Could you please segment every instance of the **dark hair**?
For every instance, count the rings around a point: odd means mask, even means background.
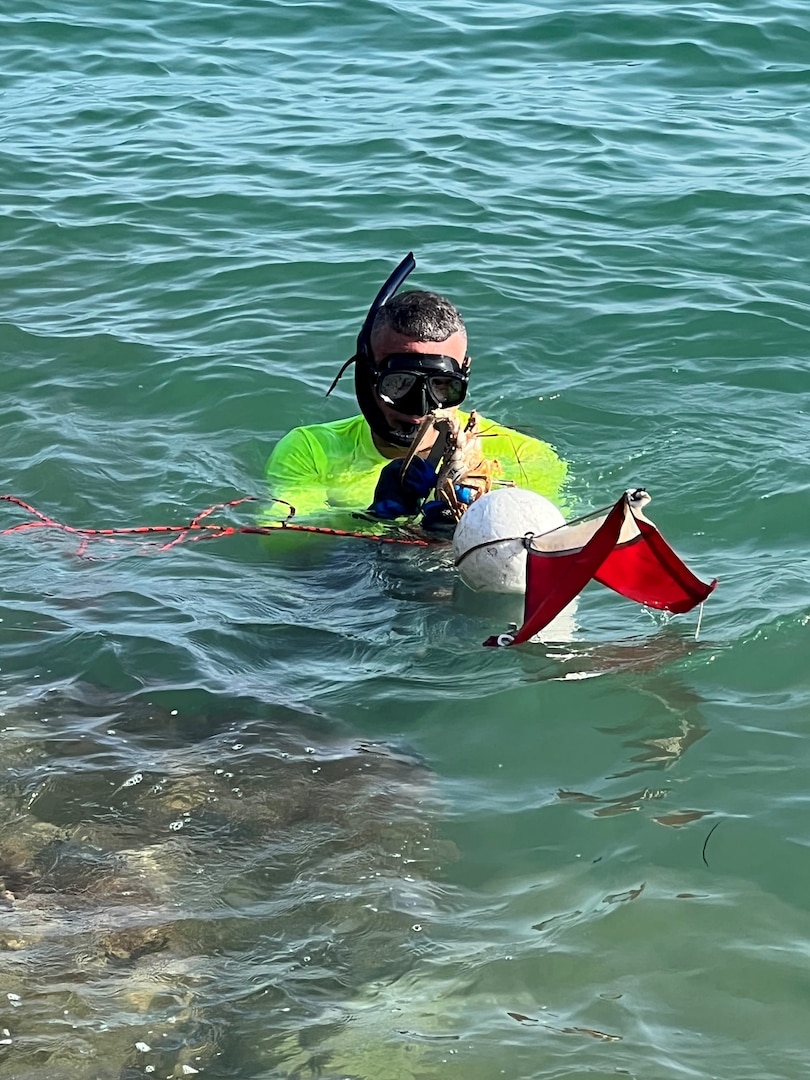
[[[432,292],[417,290],[411,290],[397,294],[384,304],[377,313],[371,329],[372,337],[387,329],[416,340],[442,342],[458,331],[466,333],[466,328],[459,311],[447,298]]]

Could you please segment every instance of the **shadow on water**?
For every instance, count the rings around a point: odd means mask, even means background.
[[[89,688],[73,687],[6,710],[2,732],[3,778],[0,790],[0,967],[5,994],[0,1009],[0,1077],[72,1078],[214,1075],[313,1075],[323,1034],[342,1031],[360,989],[402,976],[424,952],[425,929],[442,901],[441,868],[456,856],[452,845],[438,835],[440,799],[432,773],[409,750],[355,737],[321,717],[246,701],[227,715],[166,708],[141,698],[107,699]]]

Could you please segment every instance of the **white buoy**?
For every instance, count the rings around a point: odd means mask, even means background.
[[[526,550],[522,540],[527,533],[540,534],[564,525],[566,521],[559,509],[547,499],[533,492],[520,488],[500,487],[480,497],[465,512],[456,528],[453,539],[453,553],[462,579],[471,590],[504,593],[524,593],[526,584]]]

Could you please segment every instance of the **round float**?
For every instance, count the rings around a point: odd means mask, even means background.
[[[559,509],[547,499],[527,489],[500,487],[482,496],[466,510],[455,530],[453,540],[454,558],[462,579],[471,590],[504,593],[524,593],[526,582],[526,550],[522,539],[527,533],[538,534],[547,532],[565,524],[565,520]]]

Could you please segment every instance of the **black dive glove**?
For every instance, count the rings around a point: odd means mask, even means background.
[[[423,501],[435,485],[437,477],[436,470],[422,458],[413,457],[404,476],[402,474],[403,459],[397,459],[392,461],[382,469],[375,489],[373,502],[368,511],[379,518],[386,519],[415,515],[420,509]]]
[[[435,499],[424,504],[422,508],[422,528],[429,530],[454,530],[458,523],[457,519],[446,502],[440,499]],[[465,507],[470,505],[476,499],[477,493],[474,489],[456,484],[454,488],[456,500]]]

